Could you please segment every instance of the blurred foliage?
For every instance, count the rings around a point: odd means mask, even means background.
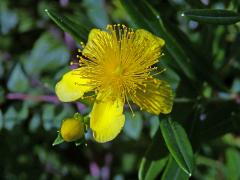
[[[240,133],[240,27],[239,18],[240,4],[238,0],[198,0],[194,1],[186,0],[86,0],[60,0],[56,1],[38,0],[23,0],[19,1],[7,0],[0,0],[0,7],[0,153],[1,157],[0,172],[0,179],[59,179],[112,179],[116,180],[131,179],[141,179],[145,180],[158,179],[189,179],[188,174],[192,175],[191,179],[207,180],[224,179],[236,180],[240,179]],[[119,137],[107,144],[98,144],[92,141],[90,135],[86,134],[87,144],[77,147],[71,143],[64,143],[58,146],[51,146],[63,119],[71,116],[78,111],[84,115],[89,113],[90,108],[84,104],[78,102],[71,104],[64,103],[60,104],[54,93],[54,86],[63,74],[70,69],[69,62],[75,60],[80,41],[86,41],[89,30],[95,27],[103,28],[109,23],[121,23],[133,28],[144,28],[165,39],[166,43],[164,54],[158,66],[168,69],[158,77],[169,81],[175,92],[175,101],[172,113],[168,117],[164,116],[157,117],[134,109],[136,115],[133,119],[128,108],[126,110],[126,123],[123,131]],[[222,9],[221,13],[210,9]],[[197,9],[207,9],[202,12]]]

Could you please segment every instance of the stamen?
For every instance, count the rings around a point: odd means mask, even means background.
[[[129,102],[128,97],[126,97],[126,99],[128,106],[129,107],[132,114],[132,117],[135,117],[135,114]]]
[[[86,95],[88,96],[85,95],[81,98],[83,99],[92,99],[94,97],[95,99],[96,94],[92,94],[94,95]]]
[[[84,42],[80,42],[80,44],[83,50],[84,47],[85,49],[85,43]]]
[[[152,76],[155,76],[162,73],[166,71],[166,68],[165,68],[160,71],[156,73],[152,74]]]

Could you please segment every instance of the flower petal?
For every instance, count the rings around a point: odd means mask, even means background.
[[[96,141],[102,143],[109,141],[110,141],[116,137],[120,132],[124,125],[125,120],[125,116],[121,113],[123,113],[123,109],[124,103],[119,99],[115,100],[115,101],[108,99],[103,100],[96,100],[92,111],[90,117],[90,128],[91,128],[93,132],[93,136]]]
[[[96,38],[97,35],[98,37],[98,34],[102,31],[99,29],[92,29],[89,34],[88,37],[88,42],[89,42]]]
[[[84,68],[80,68],[73,70],[65,74],[61,80],[56,84],[55,89],[57,95],[59,99],[60,100],[64,102],[69,102],[74,101],[82,97],[85,92],[92,90],[92,87],[88,85],[90,81],[90,80],[87,79],[82,77],[81,76],[83,69]]]
[[[152,48],[162,48],[164,46],[165,42],[165,41],[157,36],[154,35],[148,31],[147,31],[143,29],[140,29],[136,30],[136,37],[140,39],[141,39],[145,40],[143,42],[147,43],[145,42],[147,41],[151,42],[152,46]]]
[[[104,39],[107,38],[109,39],[110,37],[108,33],[99,29],[92,29],[89,34],[87,43],[86,44],[86,45],[83,50],[83,54],[87,56],[91,57],[91,58],[96,56],[97,55],[93,53],[96,51],[95,48],[97,48],[97,50],[97,51],[102,50],[103,50],[101,46],[97,46],[100,44],[98,43],[102,44]]]
[[[161,113],[166,114],[170,113],[172,109],[173,101],[173,94],[172,90],[170,86],[167,82],[153,78],[152,79],[148,79],[145,83],[146,83],[146,86],[136,91],[135,96],[132,97],[133,102],[137,104],[140,108],[144,109],[149,112],[157,115]],[[145,92],[142,90],[145,89]]]

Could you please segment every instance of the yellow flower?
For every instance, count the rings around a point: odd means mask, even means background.
[[[68,142],[75,141],[83,137],[84,135],[84,124],[81,120],[73,118],[68,118],[63,121],[61,126],[60,133],[64,141]]]
[[[123,108],[125,103],[131,100],[141,108],[149,112],[157,115],[161,113],[167,114],[171,112],[173,101],[173,94],[170,85],[166,82],[153,77],[153,72],[157,68],[152,66],[157,63],[161,55],[161,49],[165,43],[164,40],[156,36],[145,30],[141,29],[134,31],[123,25],[108,25],[106,31],[97,29],[91,30],[86,46],[80,51],[79,62],[80,68],[70,71],[63,76],[62,80],[57,83],[56,88],[56,93],[59,99],[64,102],[74,101],[83,97],[85,92],[93,91],[97,96],[90,117],[90,128],[92,129],[94,139],[99,142],[106,142],[111,140],[117,136],[124,125],[125,117],[123,114]]]

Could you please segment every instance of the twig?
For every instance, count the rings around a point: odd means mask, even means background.
[[[56,104],[59,104],[60,102],[56,96],[54,95],[32,95],[20,93],[10,93],[6,95],[6,98],[10,100],[28,100],[39,101],[48,102]]]

